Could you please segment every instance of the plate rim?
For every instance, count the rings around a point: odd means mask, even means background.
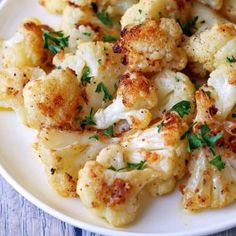
[[[99,234],[119,236],[160,236],[200,236],[207,235],[224,231],[232,228],[236,226],[236,218],[231,220],[225,221],[221,224],[215,225],[217,226],[212,225],[198,230],[189,230],[184,232],[172,233],[140,233],[130,232],[123,230],[109,229],[101,226],[97,226],[89,223],[84,222],[78,219],[75,219],[51,207],[47,204],[40,200],[29,191],[24,188],[13,176],[9,174],[2,164],[1,161],[2,155],[0,159],[0,174],[16,191],[30,202],[35,206],[39,208],[48,214],[54,217],[75,227],[94,232]],[[4,6],[10,1],[8,0],[0,0],[0,12]]]

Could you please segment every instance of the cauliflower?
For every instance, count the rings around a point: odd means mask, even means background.
[[[236,104],[236,97],[235,72],[235,65],[222,65],[217,69],[210,74],[210,78],[208,80],[207,85],[202,86],[196,93],[195,97],[197,106],[197,114],[195,120],[196,122],[205,123],[211,123],[216,120],[220,120],[222,121],[232,113],[234,108]]]
[[[83,99],[81,95],[82,90],[76,77],[70,69],[65,70],[56,70],[52,71],[49,75],[43,76],[37,79],[30,82],[25,86],[23,90],[24,102],[25,109],[27,117],[27,124],[32,128],[38,129],[43,126],[58,127],[66,129],[67,128],[71,128],[73,125],[78,106],[80,105]]]
[[[40,67],[48,72],[52,67],[52,63],[53,53],[48,50],[43,48],[43,44],[42,29],[48,30],[49,31],[53,31],[49,27],[45,25],[41,25],[39,21],[35,20],[35,21],[30,20],[23,23],[20,27],[18,31],[11,39],[4,41],[3,45],[2,60],[3,67],[16,67],[20,68],[27,67]]]
[[[178,19],[185,20],[188,18],[190,5],[188,1],[184,0],[185,1],[165,0],[140,0],[138,3],[130,7],[121,18],[121,23],[122,29],[126,27],[127,26],[132,26],[140,24],[149,19],[157,20],[161,17],[165,17]]]
[[[206,30],[210,29],[215,25],[220,23],[224,23],[229,22],[224,18],[219,14],[219,13],[208,7],[196,1],[194,1],[193,0],[192,5],[190,12],[190,15],[193,16],[197,16],[198,18],[198,20],[196,22],[196,27],[195,27],[197,30],[196,34],[198,34]]]
[[[145,186],[150,182],[155,179],[156,175],[152,169],[148,168],[140,170],[131,170],[115,171],[110,169],[110,164],[116,165],[114,167],[118,168],[125,165],[121,148],[117,145],[114,145],[107,148],[100,153],[96,161],[88,161],[85,165],[83,169],[79,171],[79,178],[77,186],[77,192],[83,204],[84,205],[100,217],[105,218],[108,222],[114,226],[123,226],[133,221],[137,215],[140,204],[140,194]]]
[[[236,196],[236,153],[222,147],[216,150],[221,156],[222,160],[225,165],[224,169],[220,171],[215,166],[210,163],[211,159],[211,155],[209,151],[203,148],[195,151],[192,155],[191,161],[189,166],[189,170],[191,175],[184,190],[183,201],[183,205],[185,209],[194,211],[203,209],[208,208],[221,208],[231,203],[235,200]]]
[[[187,116],[184,117],[185,120],[192,121],[194,110],[195,112],[195,105],[194,96],[195,90],[194,86],[188,77],[184,74],[179,72],[175,72],[168,70],[164,70],[164,71],[158,74],[153,77],[155,85],[156,89],[157,87],[157,91],[158,101],[159,101],[158,106],[151,110],[154,117],[162,117],[165,112],[171,109],[174,105],[183,100],[188,101],[191,103],[191,113]]]
[[[151,20],[146,20],[143,24],[135,26],[131,28],[126,28],[121,32],[121,37],[118,41],[113,48],[114,52],[123,54],[122,63],[128,66],[131,71],[139,71],[145,73],[156,72],[160,72],[164,68],[172,68],[177,70],[181,70],[186,67],[187,62],[187,58],[185,52],[179,45],[182,39],[182,31],[179,25],[176,21],[172,19],[163,18],[157,21]]]
[[[119,23],[119,19],[117,20],[108,13],[107,9],[102,9],[100,12],[100,9],[93,9],[93,4],[86,5],[84,6],[80,6],[81,3],[77,3],[71,1],[65,9],[63,13],[62,21],[62,25],[61,27],[64,32],[68,35],[70,35],[69,46],[73,51],[79,43],[86,41],[102,41],[107,36],[111,36],[117,38],[119,35],[120,28]],[[105,17],[106,21],[103,20]]]
[[[80,83],[82,83],[85,89],[85,95],[88,107],[92,107],[96,111],[103,106],[109,103],[115,95],[116,91],[115,89],[121,76],[124,72],[125,68],[120,62],[121,56],[113,53],[111,43],[97,42],[88,42],[86,43],[81,43],[78,48],[75,55],[62,53],[57,55],[54,61],[57,67],[61,67],[64,69],[68,67],[76,72],[78,78]],[[107,92],[105,96],[104,91],[100,91],[99,88],[100,87]],[[107,99],[106,95],[109,97]]]
[[[221,8],[223,4],[223,0],[198,0],[201,2],[204,4],[205,4],[216,10],[222,9]]]
[[[233,22],[236,23],[236,4],[235,0],[224,0],[223,6],[220,12],[228,19]]]
[[[67,1],[68,0],[39,0],[39,3],[46,8],[49,12],[54,13],[60,14],[63,13],[64,8],[66,7]]]
[[[173,112],[165,113],[164,119],[158,123],[149,128],[125,135],[122,139],[121,143],[127,160],[132,163],[137,163],[145,160],[147,163],[147,167],[154,169],[157,175],[157,179],[147,187],[152,195],[164,194],[174,189],[175,181],[182,178],[186,172],[186,166],[189,155],[187,151],[187,144],[186,140],[182,140],[182,136],[188,128],[187,124],[176,114]]]
[[[26,121],[24,106],[23,93],[23,89],[28,82],[36,79],[41,76],[42,76],[46,75],[44,71],[38,68],[26,68],[22,69],[14,68],[4,68],[0,69],[0,107],[9,108],[10,108],[14,109],[17,114],[21,119],[24,124]]]
[[[108,145],[114,141],[103,137],[102,141],[91,138],[97,133],[90,131],[79,132],[71,131],[63,131],[52,129],[44,129],[39,132],[37,143],[35,143],[34,147],[43,164],[44,164],[46,173],[48,177],[49,182],[54,189],[62,196],[67,197],[76,197],[76,186],[78,178],[78,172],[84,165],[87,161],[95,159],[99,152]]]
[[[147,127],[150,122],[152,118],[151,113],[147,110],[153,108],[157,104],[157,100],[156,91],[154,87],[148,79],[140,73],[136,72],[131,73],[126,73],[120,81],[117,93],[117,97],[113,101],[113,103],[106,108],[98,110],[95,116],[95,121],[97,129],[103,129],[107,128],[120,120],[126,120],[132,128],[143,128]]]
[[[190,61],[202,63],[207,70],[212,72],[215,68],[214,64],[215,56],[220,49],[225,46],[228,42],[236,37],[236,29],[234,25],[235,24],[227,23],[223,23],[221,24],[217,24],[212,27],[212,28],[205,31],[199,34],[194,35],[190,38],[185,46],[186,51],[190,60]]]

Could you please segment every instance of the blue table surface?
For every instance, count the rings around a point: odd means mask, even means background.
[[[18,193],[0,176],[0,236],[99,236],[99,235],[80,229],[76,228],[57,219],[49,215],[38,208],[32,204],[23,197]],[[235,229],[229,230],[222,233],[215,234],[215,236],[236,236],[236,227]]]

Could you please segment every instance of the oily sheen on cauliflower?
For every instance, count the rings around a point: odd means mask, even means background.
[[[132,163],[138,163],[141,161],[147,161],[147,167],[154,169],[156,171],[157,177],[148,187],[150,193],[154,196],[167,193],[173,190],[175,186],[176,180],[180,179],[186,174],[186,165],[189,155],[187,151],[187,144],[186,140],[182,140],[181,137],[188,127],[186,123],[174,112],[170,112],[165,115],[162,121],[144,130],[140,130],[130,134],[129,133],[123,137],[121,144],[124,149],[124,152],[127,160]]]
[[[110,143],[113,141],[105,138],[101,141],[94,139],[90,138],[95,135],[95,132],[89,131],[80,132],[72,131],[62,131],[54,129],[44,129],[39,132],[37,142],[34,146],[37,153],[45,167],[45,170],[48,177],[49,182],[55,191],[56,190],[62,197],[76,197],[76,186],[78,178],[78,172],[84,165],[87,161],[95,159],[99,152]]]
[[[140,170],[129,170],[125,169],[121,171],[115,171],[109,168],[112,163],[113,168],[125,167],[125,164],[121,147],[118,145],[112,145],[101,151],[96,161],[88,161],[85,165],[83,169],[79,171],[79,178],[77,186],[77,192],[83,204],[84,205],[100,217],[105,218],[112,226],[122,226],[132,222],[137,215],[140,204],[140,194],[145,186],[150,182],[155,179],[156,175],[154,170],[147,168]]]
[[[162,18],[158,20],[147,20],[141,24],[131,27],[127,26],[121,33],[121,37],[118,41],[113,48],[114,52],[123,54],[122,63],[127,66],[132,71],[139,71],[145,73],[156,72],[160,72],[164,68],[168,68],[172,69],[181,70],[185,67],[187,62],[187,58],[184,50],[180,46],[182,38],[182,31],[178,23],[174,19]]]
[[[29,67],[40,67],[48,72],[52,67],[52,63],[53,53],[43,47],[43,34],[42,30],[52,31],[52,29],[46,25],[42,25],[38,20],[28,20],[23,23],[13,37],[3,42],[2,60],[3,67],[16,67],[20,68]]]
[[[150,81],[144,76],[141,73],[135,72],[131,73],[127,73],[121,78],[118,89],[117,93],[117,97],[113,100],[112,104],[104,109],[99,109],[95,115],[95,121],[97,129],[103,129],[107,128],[117,122],[121,120],[126,120],[131,128],[144,128],[148,126],[152,118],[152,116],[148,109],[152,108],[157,104],[157,100],[156,91],[154,87]]]
[[[25,67],[24,69],[14,68],[4,68],[0,69],[0,107],[7,108],[12,108],[17,114],[21,119],[22,123],[26,123],[26,116],[24,107],[23,90],[23,89],[28,82],[36,79],[41,76],[45,76],[45,72],[42,70],[38,68],[30,68]]]

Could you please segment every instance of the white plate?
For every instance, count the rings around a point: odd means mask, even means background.
[[[207,211],[202,213],[194,214],[188,214],[181,209],[180,203],[181,195],[178,191],[168,196],[161,198],[145,200],[140,215],[132,225],[122,229],[116,229],[111,227],[104,221],[96,217],[83,207],[79,199],[65,199],[57,195],[51,188],[48,183],[41,164],[38,159],[33,153],[31,146],[34,140],[35,132],[24,127],[16,118],[14,112],[0,112],[0,172],[7,181],[21,194],[34,204],[50,214],[66,222],[78,227],[103,234],[110,235],[166,235],[178,236],[191,235],[204,235],[224,230],[236,226],[236,204],[221,210]],[[36,16],[41,19],[43,23],[51,23],[58,26],[59,18],[48,14],[37,4],[37,0],[10,0],[3,1],[0,7],[0,37],[9,37],[17,28],[17,26],[24,18]]]

